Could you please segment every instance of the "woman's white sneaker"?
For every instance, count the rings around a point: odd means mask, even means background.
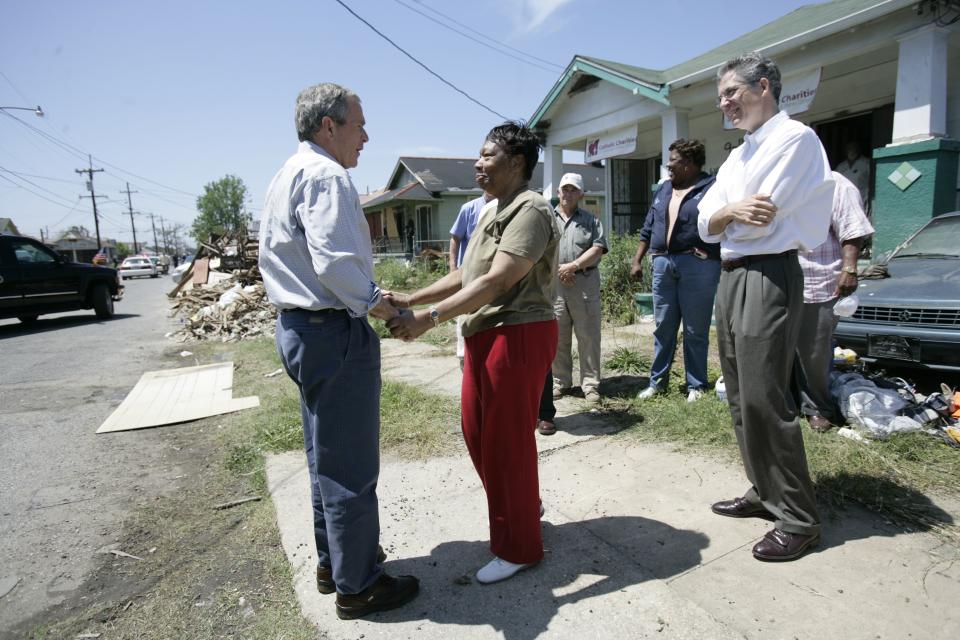
[[[498,582],[513,577],[516,573],[535,565],[531,564],[518,564],[509,562],[498,557],[493,557],[495,558],[477,572],[476,577],[478,581],[483,584],[488,584]]]
[[[695,402],[700,399],[704,396],[704,392],[699,389],[691,389],[688,394],[687,398],[687,402],[691,403]]]
[[[651,385],[644,389],[638,394],[637,399],[640,400],[647,400],[661,392],[657,387]]]

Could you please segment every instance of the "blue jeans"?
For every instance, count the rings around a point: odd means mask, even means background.
[[[655,256],[652,261],[652,274],[654,311],[656,326],[654,333],[654,357],[650,378],[650,385],[662,390],[666,388],[677,342],[677,334],[682,319],[683,325],[683,341],[684,365],[688,389],[704,389],[708,387],[707,370],[707,358],[710,322],[720,273],[720,261],[710,259],[701,259],[691,254]]]
[[[318,565],[330,566],[339,593],[355,594],[372,585],[384,570],[377,562],[379,535],[378,501],[376,492],[379,470],[380,387],[380,341],[365,318],[351,318],[344,312],[316,312],[290,310],[279,313],[276,328],[276,344],[283,366],[300,391],[305,451],[309,470]]]

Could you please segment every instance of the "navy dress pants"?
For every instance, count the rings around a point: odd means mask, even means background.
[[[378,500],[376,492],[379,470],[380,340],[364,318],[352,318],[344,311],[283,310],[279,315],[276,327],[276,345],[285,370],[299,388],[305,447],[311,486],[318,565],[331,567],[338,593],[356,594],[372,585],[384,571],[377,561],[379,534]]]

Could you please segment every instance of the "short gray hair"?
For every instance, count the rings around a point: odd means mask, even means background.
[[[333,83],[324,83],[305,88],[297,97],[295,113],[295,120],[298,137],[300,141],[312,140],[315,133],[320,129],[323,117],[329,117],[338,124],[343,124],[346,120],[350,99],[354,99],[359,103],[359,98],[353,91]]]
[[[782,84],[780,71],[777,65],[773,60],[757,51],[752,51],[726,61],[718,70],[717,75],[718,80],[731,71],[739,76],[749,85],[755,86],[761,78],[766,78],[776,101],[779,105]]]

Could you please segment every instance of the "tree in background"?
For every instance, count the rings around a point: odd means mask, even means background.
[[[191,235],[200,242],[207,241],[211,234],[229,234],[248,227],[252,217],[244,210],[247,190],[241,178],[232,175],[228,175],[219,180],[205,185],[203,194],[197,200],[199,215],[195,218],[192,226]]]

